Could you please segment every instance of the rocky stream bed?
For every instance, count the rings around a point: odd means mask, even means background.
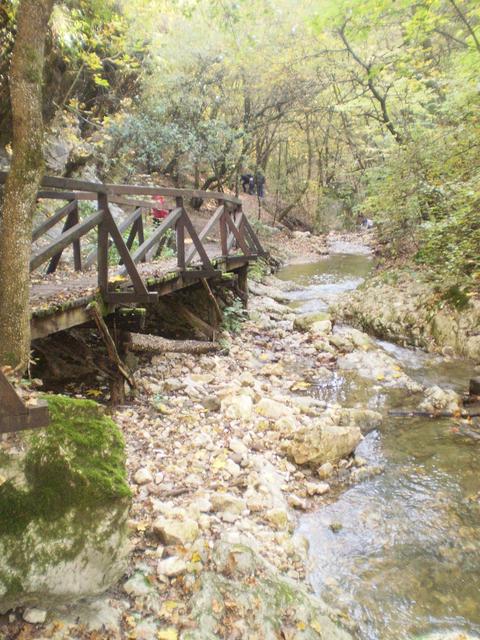
[[[423,423],[386,419],[388,407],[421,405],[430,409],[458,409],[459,392],[470,371],[470,364],[432,360],[422,353],[414,358],[351,327],[335,326],[326,309],[340,291],[354,289],[369,270],[368,256],[334,256],[314,266],[298,267],[250,284],[249,317],[241,324],[241,332],[224,336],[225,352],[194,356],[169,354],[142,360],[136,374],[140,390],[134,403],[118,410],[114,416],[124,435],[133,503],[130,511],[131,551],[127,573],[115,587],[70,606],[42,607],[41,598],[30,610],[7,612],[0,622],[0,638],[176,640],[259,640],[280,639],[367,640],[428,637],[439,640],[467,638],[480,630],[479,591],[480,549],[479,523],[478,443],[461,429],[476,429],[460,420]],[[458,373],[452,390],[435,386],[435,369]]]

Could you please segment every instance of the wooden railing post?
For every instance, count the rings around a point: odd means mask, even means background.
[[[221,247],[222,257],[224,258],[228,257],[228,237],[227,216],[229,215],[227,207],[227,203],[223,203],[223,212],[220,218],[219,227],[220,225],[220,233]]]
[[[62,234],[74,226],[79,223],[78,201],[74,200],[69,203],[70,209],[66,220],[62,230]],[[76,271],[81,271],[81,261],[80,238],[73,241],[74,267]],[[62,248],[50,261],[46,273],[50,274],[55,272],[57,268],[64,250]]]
[[[184,270],[186,265],[185,260],[185,227],[184,216],[188,215],[185,213],[183,198],[177,196],[176,201],[176,207],[182,209],[182,215],[178,220],[175,227],[176,231],[177,259],[177,265],[180,269]]]
[[[144,234],[144,228],[143,215],[141,215],[138,219],[138,245],[140,246],[144,243],[145,239]],[[145,263],[146,261],[146,255],[142,257],[141,262]]]
[[[98,225],[97,250],[98,286],[102,295],[106,295],[108,291],[108,251],[109,247],[108,236],[108,227],[105,220],[105,216],[104,214]],[[108,209],[108,198],[106,193],[98,193],[98,209],[104,212]]]
[[[74,267],[75,271],[81,271],[82,269],[81,246],[81,242],[79,237],[78,239],[74,240],[73,243]],[[78,200],[76,200],[74,208],[72,212],[73,225],[78,224],[80,220],[79,217]]]

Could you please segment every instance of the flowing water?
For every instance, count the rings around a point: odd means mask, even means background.
[[[383,467],[384,471],[341,492],[317,512],[305,515],[300,522],[299,532],[306,536],[310,544],[311,569],[310,576],[313,587],[325,601],[346,613],[356,626],[355,635],[362,640],[397,640],[419,638],[436,632],[446,639],[449,632],[463,632],[480,638],[480,442],[462,435],[453,421],[446,419],[390,418],[386,415],[381,428],[369,434],[356,451],[370,465]],[[278,276],[308,287],[291,293],[292,305],[306,312],[324,310],[339,294],[357,287],[370,270],[372,262],[365,255],[332,255],[315,264],[293,265],[282,270]],[[399,365],[414,379],[427,386],[433,385],[465,391],[473,364],[459,360],[450,360],[377,340],[377,346],[398,360]],[[318,396],[350,407],[360,401],[387,414],[389,407],[408,406],[412,401],[405,390],[388,391],[372,382],[337,372],[329,385],[316,387]]]

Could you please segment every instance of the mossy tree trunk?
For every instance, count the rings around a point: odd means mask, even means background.
[[[9,81],[12,113],[13,135],[12,146],[13,154],[11,167],[5,189],[2,214],[0,220],[0,365],[10,365],[23,372],[28,364],[30,345],[29,275],[29,264],[31,253],[32,222],[37,193],[44,168],[42,150],[43,134],[42,93],[45,39],[54,0],[20,0],[17,17],[17,33],[12,58]]]

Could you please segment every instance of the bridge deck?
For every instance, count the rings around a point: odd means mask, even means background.
[[[252,227],[243,212],[241,200],[227,194],[146,186],[97,184],[62,178],[45,177],[42,182],[37,200],[59,201],[63,205],[38,225],[32,232],[32,253],[30,262],[31,282],[30,296],[32,340],[37,340],[93,320],[105,343],[111,364],[105,370],[112,383],[112,400],[124,396],[124,378],[132,386],[133,382],[119,357],[115,343],[103,318],[120,306],[154,304],[159,297],[202,281],[219,277],[222,272],[240,270],[241,285],[245,291],[245,268],[251,260],[263,255],[264,251]],[[23,403],[0,369],[0,432],[43,426],[49,421],[45,406],[30,408]],[[186,199],[214,200],[216,209],[200,231],[184,207]],[[155,196],[171,199],[174,206],[159,220]],[[177,256],[167,259],[155,259],[174,235]],[[110,203],[125,205],[126,218],[117,221],[112,214]],[[7,175],[0,171],[0,186],[6,182]],[[82,201],[96,202],[96,206],[82,207]],[[211,329],[207,323],[195,318],[194,324],[202,323]],[[73,266],[62,267],[69,258]],[[185,309],[192,323],[194,314]],[[50,231],[62,224],[54,236]],[[117,266],[108,265],[115,257]],[[156,218],[156,225],[152,225],[152,217]],[[88,306],[95,300],[100,304]]]
[[[49,275],[40,276],[36,274],[32,277],[30,297],[32,316],[41,316],[56,308],[62,307],[66,308],[87,297],[94,297],[98,287],[96,267],[86,272],[77,272],[72,269],[67,271],[57,271]],[[178,274],[182,271],[178,268],[176,257],[159,259],[149,263],[141,263],[137,265],[138,272],[144,280],[164,281],[171,274]],[[110,283],[117,282],[121,291],[129,288],[129,279],[127,275],[118,281],[118,270],[110,267],[109,274]],[[206,251],[211,261],[218,259],[218,247],[214,245],[206,245]],[[201,266],[194,262],[191,266]]]

